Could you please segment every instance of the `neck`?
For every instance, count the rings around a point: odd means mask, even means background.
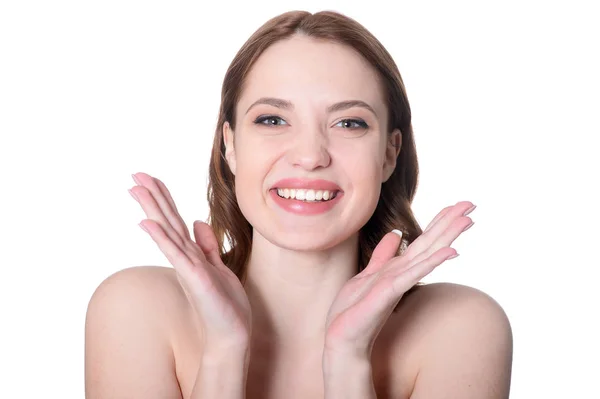
[[[251,255],[247,266],[245,288],[253,311],[253,342],[284,346],[297,345],[302,342],[323,341],[327,314],[334,299],[344,284],[355,275],[358,267],[358,236],[354,235],[347,240],[329,249],[316,251],[295,251],[276,246],[254,231]]]

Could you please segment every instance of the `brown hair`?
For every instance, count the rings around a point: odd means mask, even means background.
[[[209,223],[216,235],[222,260],[243,281],[252,245],[252,227],[242,214],[235,197],[234,176],[225,160],[225,147],[222,128],[226,120],[235,131],[235,112],[245,78],[255,62],[265,49],[276,42],[300,34],[315,38],[328,40],[350,46],[363,56],[379,73],[385,91],[389,117],[387,129],[389,134],[397,127],[402,133],[402,143],[396,166],[390,178],[383,184],[379,201],[372,217],[359,231],[359,272],[367,265],[374,249],[384,235],[394,229],[403,231],[403,239],[411,244],[422,232],[411,210],[411,204],[418,184],[418,163],[411,122],[411,112],[403,81],[396,65],[389,53],[375,37],[354,19],[332,11],[324,11],[313,14],[303,11],[292,11],[280,15],[269,20],[254,33],[239,50],[226,73],[223,84],[220,110],[214,138],[209,171],[208,199],[209,205]],[[226,238],[231,248],[226,250],[224,243]]]

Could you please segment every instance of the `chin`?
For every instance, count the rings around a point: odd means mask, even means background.
[[[325,237],[318,237],[318,234],[310,235],[305,235],[289,234],[287,237],[282,235],[274,238],[271,242],[278,247],[301,252],[308,251],[324,251],[333,248],[344,240],[342,239],[332,239]]]
[[[351,238],[358,233],[358,230],[353,233],[351,229],[344,229],[326,228],[322,226],[316,226],[312,228],[305,227],[301,229],[287,226],[278,228],[269,228],[266,226],[256,226],[253,233],[258,234],[275,246],[289,250],[300,251],[321,251],[328,250],[337,246]]]

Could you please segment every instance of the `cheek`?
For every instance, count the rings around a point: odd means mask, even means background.
[[[356,184],[376,186],[381,184],[383,160],[384,158],[384,150],[379,141],[373,140],[367,141],[351,148],[347,148],[343,149],[345,168],[351,178]],[[350,156],[347,154],[353,154]]]
[[[235,176],[235,193],[238,205],[242,213],[251,225],[255,225],[257,216],[255,215],[261,200],[261,181],[257,163],[250,160],[238,157],[237,160],[237,172]]]
[[[352,186],[352,198],[366,210],[373,211],[377,205],[380,196],[382,181],[382,175],[383,155],[380,146],[375,142],[363,146],[360,150],[356,149],[355,156],[346,159],[345,169]]]
[[[265,180],[273,162],[273,149],[268,149],[258,141],[252,140],[240,140],[236,149],[236,163],[235,188],[237,200],[241,210],[248,220],[253,209],[263,201],[268,188]]]
[[[260,185],[261,163],[257,156],[247,155],[249,154],[244,151],[236,157],[236,173],[235,177],[236,193],[238,196],[238,200],[248,196],[250,191],[260,189]]]
[[[364,162],[359,165],[354,166],[352,178],[353,184],[353,194],[360,202],[370,209],[374,210],[378,202],[381,190],[381,166],[373,162]]]

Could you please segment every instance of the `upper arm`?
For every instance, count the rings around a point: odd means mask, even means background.
[[[446,292],[440,296],[445,303],[431,317],[436,320],[427,342],[427,350],[423,356],[411,399],[461,398],[494,399],[509,398],[511,376],[513,343],[511,326],[505,313],[498,303],[484,293],[473,288],[448,283],[441,290]]]
[[[101,283],[94,293],[88,305],[85,328],[85,381],[86,399],[119,398],[142,398],[146,399],[181,398],[181,394],[175,373],[174,361],[165,323],[168,311],[159,290],[164,289],[165,284],[160,282],[160,275],[155,268],[138,267],[124,270],[114,274]]]

